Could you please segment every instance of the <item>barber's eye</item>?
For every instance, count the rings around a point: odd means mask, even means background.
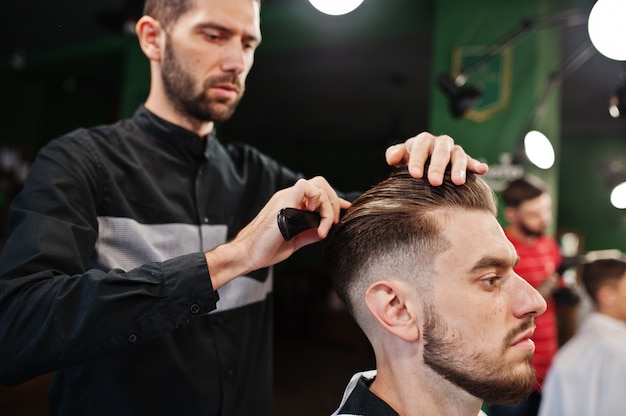
[[[205,36],[208,40],[215,41],[219,40],[222,37],[218,34],[214,33],[206,33],[205,31]]]

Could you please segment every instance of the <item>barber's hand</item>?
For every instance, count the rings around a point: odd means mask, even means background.
[[[451,162],[452,181],[458,185],[465,183],[467,169],[478,174],[484,174],[489,170],[487,165],[467,155],[461,146],[455,144],[452,138],[446,135],[434,136],[426,131],[409,139],[402,143],[391,146],[386,150],[386,160],[389,165],[407,165],[411,175],[416,178],[424,177],[424,166],[429,156],[431,159],[428,171],[428,180],[433,185],[441,185],[447,165]]]
[[[232,241],[219,246],[205,254],[214,289],[243,274],[279,263],[284,260],[301,247],[321,240],[326,237],[332,225],[340,220],[340,209],[346,209],[350,206],[349,202],[338,197],[333,189],[323,177],[316,177],[309,180],[300,179],[294,186],[277,192],[250,223],[240,231]],[[288,241],[284,240],[278,227],[277,216],[280,210],[287,207],[319,212],[321,219],[319,227],[301,232]]]

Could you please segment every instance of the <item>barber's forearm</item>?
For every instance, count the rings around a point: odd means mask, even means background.
[[[208,267],[211,280],[214,290],[218,290],[222,286],[239,276],[243,275],[251,271],[246,265],[245,261],[245,256],[238,248],[237,243],[227,243],[221,245],[210,251],[204,253]]]

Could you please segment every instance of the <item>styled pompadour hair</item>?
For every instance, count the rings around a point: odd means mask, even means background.
[[[468,172],[465,185],[455,185],[451,180],[449,166],[441,186],[432,186],[426,178],[414,179],[405,167],[396,170],[387,178],[356,199],[325,241],[323,255],[332,278],[334,289],[354,315],[358,306],[362,303],[362,295],[371,283],[385,273],[413,282],[419,287],[429,287],[430,281],[429,276],[436,256],[449,247],[449,241],[442,233],[439,218],[444,210],[475,210],[489,212],[495,216],[497,211],[496,197],[490,187],[475,174]]]

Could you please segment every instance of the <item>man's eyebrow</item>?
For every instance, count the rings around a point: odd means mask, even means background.
[[[470,273],[474,273],[485,269],[492,268],[505,268],[514,267],[518,264],[519,260],[519,256],[511,257],[509,258],[505,257],[489,256],[484,256],[475,263],[470,269]]]

